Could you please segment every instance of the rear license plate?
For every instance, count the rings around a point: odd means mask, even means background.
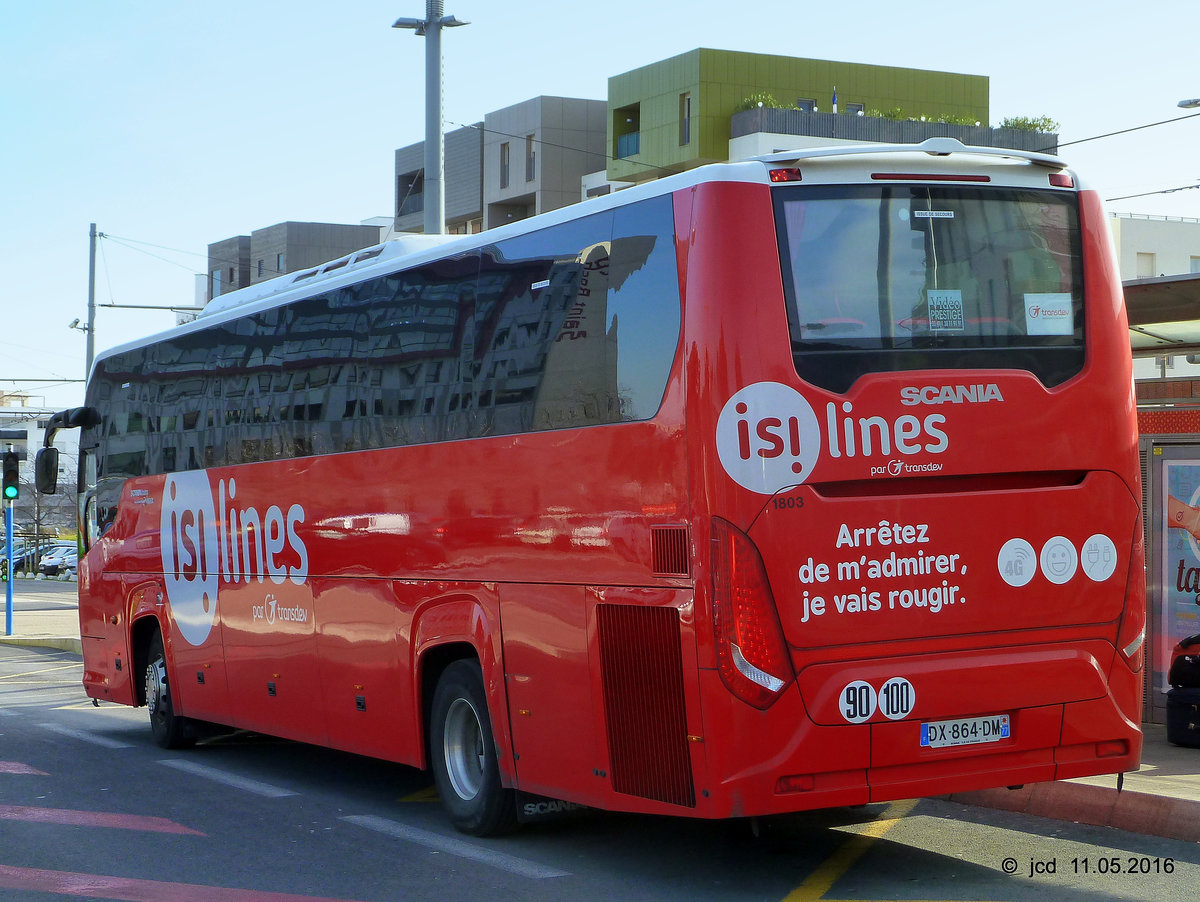
[[[940,748],[994,742],[1008,739],[1010,735],[1010,715],[994,715],[989,716],[921,723],[920,742],[921,747]]]

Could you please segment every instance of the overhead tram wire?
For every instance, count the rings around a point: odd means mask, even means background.
[[[1106,198],[1104,202],[1112,202],[1155,195],[1174,193],[1194,189],[1200,188],[1200,184],[1195,184],[1174,188],[1140,193],[1111,198]]]
[[[615,157],[608,153],[601,153],[582,148],[548,141],[535,137],[534,143],[541,146],[556,148],[589,155],[603,157],[606,162],[620,160],[650,169],[675,174],[683,173],[687,169],[674,165],[658,165],[637,160],[627,157]],[[470,128],[483,132],[519,140],[525,140],[529,135],[519,135],[505,132],[478,124],[465,124],[447,120],[447,124],[465,128]]]
[[[97,238],[112,240],[133,251],[145,254],[166,263],[194,272],[193,268],[131,245],[141,245],[188,256],[200,257],[206,261],[210,259],[205,254],[106,233],[98,232]],[[628,157],[618,158],[608,153],[601,154],[579,147],[552,142],[539,138],[534,138],[537,145],[604,157],[606,162],[620,159],[631,164],[655,170],[676,173],[686,171],[675,165],[662,165],[645,162]],[[1052,153],[1061,148],[1193,118],[1200,117],[1200,112],[1181,116],[1068,142],[1061,142],[1054,147],[1043,148],[1036,152]],[[522,141],[528,135],[518,135],[487,127],[477,123],[469,124],[447,120],[447,124],[463,128],[469,128]],[[212,259],[223,265],[238,265],[239,261],[235,259]],[[274,275],[286,275],[284,271],[271,268],[266,270]],[[423,174],[423,167],[418,171]]]
[[[1138,131],[1149,128],[1181,121],[1198,117],[1200,113],[1193,113],[1182,116],[1132,127],[1069,142],[1060,142],[1054,147],[1049,147],[1041,149],[1036,152],[1053,153],[1060,148]]]
[[[1134,132],[1158,126],[1200,117],[1200,113],[1192,113],[1186,115],[1158,121],[1068,142],[1061,142],[1052,147],[1045,147],[1035,151],[1041,153],[1056,153],[1058,149],[1105,138]],[[603,156],[606,162],[620,159],[628,163],[654,170],[676,174],[686,170],[674,165],[656,165],[627,157],[617,158],[608,153],[600,154],[580,148],[535,138],[534,142],[539,145],[583,153],[592,153],[597,156]],[[509,133],[477,124],[469,124],[454,122],[448,120],[448,124],[464,128],[469,128],[517,140],[521,140],[529,136]],[[1186,186],[1182,188],[1150,193],[1168,193],[1197,186]],[[1117,200],[1126,198],[1113,198]]]
[[[210,258],[198,252],[185,250],[102,232],[97,232],[97,238],[111,240],[128,249],[151,257],[194,273],[193,268],[132,245],[138,245],[190,256],[196,256],[208,261],[230,266],[237,266],[241,261],[234,259],[222,259]],[[621,159],[634,165],[657,171],[677,174],[687,170],[675,165],[658,165],[628,158],[618,158],[606,153],[602,154],[582,148],[548,141],[535,137],[535,144],[544,147],[551,147],[574,152],[602,156],[606,162]],[[520,140],[528,137],[488,128],[479,124],[465,124],[447,120],[447,124]],[[285,271],[267,267],[264,271],[274,276],[287,275]],[[406,197],[413,192],[413,184],[410,183]],[[424,172],[423,167],[417,171],[423,176]],[[115,306],[111,304],[102,306]]]
[[[238,266],[241,261],[234,259],[210,258],[205,254],[194,251],[190,251],[119,236],[114,236],[107,233],[98,233],[98,238],[107,238],[128,249],[146,255],[195,274],[195,269],[185,264],[174,261],[132,245],[141,245],[180,254],[202,258],[206,263],[210,260],[223,266]],[[287,275],[287,272],[273,268],[264,267],[264,272],[274,275]]]
[[[7,383],[38,383],[43,388],[53,388],[62,386],[67,384],[82,383],[86,381],[85,379],[61,377],[25,378],[11,378],[6,377],[0,378],[0,382]]]

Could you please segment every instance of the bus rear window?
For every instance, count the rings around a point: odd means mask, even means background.
[[[1028,189],[915,185],[815,187],[791,186],[775,189],[775,211],[794,357],[801,378],[834,391],[844,391],[860,376],[877,370],[1009,368],[1030,370],[1049,386],[1063,382],[1079,371],[1083,362],[1083,301],[1078,213],[1074,193]]]

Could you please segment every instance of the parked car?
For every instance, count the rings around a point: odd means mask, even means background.
[[[17,574],[31,572],[35,566],[36,553],[31,545],[14,548],[13,559],[13,567]],[[6,555],[0,553],[0,579],[7,580],[8,572],[8,559]]]
[[[14,545],[13,558],[13,567],[18,576],[39,572],[39,559],[52,551],[60,552],[67,549],[75,549],[75,544],[64,542],[43,543],[39,550],[30,540]],[[0,542],[0,581],[7,580],[8,572],[8,560]]]
[[[75,545],[58,545],[53,547],[43,555],[38,569],[39,574],[46,576],[57,576],[68,573],[75,573],[77,565],[77,549]]]

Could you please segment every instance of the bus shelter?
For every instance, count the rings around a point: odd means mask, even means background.
[[[1182,357],[1189,363],[1200,363],[1200,273],[1125,281],[1124,290],[1134,357],[1156,359],[1158,376],[1136,380],[1146,538],[1147,620],[1144,721],[1164,724],[1166,717],[1167,672],[1172,648],[1182,638],[1200,633],[1200,370],[1193,376],[1168,376],[1170,358]]]

